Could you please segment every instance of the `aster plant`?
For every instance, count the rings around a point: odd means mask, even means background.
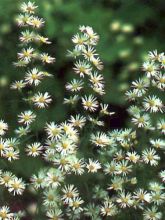
[[[7,170],[0,170],[0,186],[7,189],[11,196],[22,196],[26,193],[35,195],[37,200],[34,219],[64,220],[89,219],[95,220],[108,219],[124,220],[130,215],[132,219],[157,220],[163,220],[165,197],[165,172],[163,163],[165,146],[164,136],[165,132],[164,107],[162,98],[165,87],[164,69],[165,57],[164,53],[158,53],[157,50],[149,52],[147,61],[142,66],[142,77],[132,82],[130,90],[125,93],[127,101],[131,103],[127,109],[130,116],[130,122],[126,128],[111,130],[106,127],[106,122],[115,114],[107,103],[104,103],[104,93],[109,92],[105,88],[106,83],[102,74],[103,64],[96,50],[99,40],[99,36],[90,26],[80,26],[77,34],[72,37],[73,48],[68,51],[68,57],[73,60],[73,79],[66,83],[65,88],[67,92],[63,103],[72,107],[72,113],[64,122],[46,121],[43,130],[43,137],[39,140],[34,138],[32,124],[38,122],[37,113],[43,109],[49,113],[48,107],[53,101],[53,97],[46,91],[40,91],[38,85],[44,82],[45,77],[53,77],[50,73],[44,70],[45,65],[54,64],[55,58],[46,52],[41,52],[39,48],[40,44],[50,44],[49,39],[39,34],[39,29],[45,24],[44,20],[36,15],[37,6],[31,2],[21,4],[21,13],[17,19],[18,26],[22,29],[20,38],[20,52],[18,52],[18,59],[14,64],[16,68],[20,68],[24,75],[20,80],[12,83],[11,88],[19,92],[27,106],[26,110],[18,114],[18,127],[13,138],[5,138],[9,127],[4,119],[0,119],[0,155],[7,164],[20,158],[20,146],[23,142],[25,146],[24,151],[28,157],[41,157],[45,166],[38,172],[31,175],[26,181]],[[0,208],[0,220],[18,220],[27,215],[27,210],[21,210],[17,212],[11,211],[13,207],[9,208],[7,200]]]

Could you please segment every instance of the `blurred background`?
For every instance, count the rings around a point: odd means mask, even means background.
[[[125,126],[128,120],[128,116],[126,110],[127,104],[124,94],[129,87],[131,81],[141,75],[141,66],[145,59],[148,52],[157,48],[160,53],[165,48],[163,27],[165,27],[165,21],[164,17],[165,7],[165,0],[34,0],[39,7],[38,12],[40,17],[43,17],[46,23],[42,31],[43,35],[48,37],[53,44],[46,46],[46,51],[56,58],[56,63],[47,67],[47,70],[54,75],[54,80],[50,79],[45,80],[40,87],[43,91],[49,91],[54,97],[54,102],[49,110],[49,114],[44,110],[39,112],[40,119],[33,129],[37,131],[43,127],[46,121],[64,121],[70,113],[70,109],[62,104],[65,93],[64,87],[67,81],[74,76],[72,69],[73,63],[66,55],[68,49],[72,49],[71,37],[77,32],[79,25],[90,25],[100,36],[100,40],[97,50],[104,64],[104,68],[103,72],[106,82],[106,94],[103,99],[105,103],[109,103],[113,111],[117,114],[111,121],[110,128],[119,128]],[[0,119],[2,118],[8,123],[12,131],[17,127],[16,123],[17,119],[16,115],[27,108],[22,101],[18,93],[9,89],[11,82],[22,79],[25,73],[20,69],[15,68],[12,64],[16,59],[17,53],[20,49],[18,43],[18,39],[20,31],[15,22],[16,15],[19,13],[19,4],[23,2],[22,0],[0,0]],[[23,157],[18,161],[14,162],[14,165],[9,165],[15,174],[28,178],[33,173],[37,172],[42,165],[42,161],[38,159],[28,159]],[[3,164],[0,167],[5,168]],[[28,196],[25,200],[28,202]]]

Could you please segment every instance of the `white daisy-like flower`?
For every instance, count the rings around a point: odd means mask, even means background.
[[[100,168],[101,170],[101,164],[97,161],[99,160],[95,160],[89,159],[88,163],[86,163],[86,168],[88,169],[88,173],[91,172],[92,173],[96,173]]]
[[[76,146],[73,141],[72,139],[65,137],[64,137],[59,141],[61,142],[57,143],[56,147],[57,151],[61,153],[62,155],[66,155],[71,154],[75,151]]]
[[[157,75],[159,68],[160,67],[156,64],[154,63],[156,62],[150,61],[152,62],[148,61],[147,61],[145,62],[144,62],[142,67],[143,71],[145,71],[148,78],[152,77],[153,76]]]
[[[96,45],[99,39],[99,36],[94,32],[92,27],[88,26],[83,26],[85,25],[79,27],[79,29],[80,31],[89,37],[89,46],[91,44],[92,45]]]
[[[135,191],[133,197],[135,199],[139,201],[137,202],[145,202],[150,203],[151,199],[151,194],[146,191],[143,189],[139,189]]]
[[[165,120],[164,119],[160,119],[157,123],[157,129],[161,131],[162,134],[165,134]]]
[[[18,25],[18,26],[23,27],[28,26],[29,23],[32,18],[31,14],[29,14],[25,13],[27,14],[22,14],[18,15],[16,20]]]
[[[53,219],[57,220],[55,219],[60,220],[64,220],[64,218],[62,218],[62,210],[61,210],[57,208],[55,210],[53,209],[54,210],[50,209],[46,212],[46,216],[48,217],[48,220],[55,220]]]
[[[62,190],[63,194],[62,199],[64,202],[64,203],[68,204],[72,199],[79,196],[78,190],[73,186],[75,185],[67,185],[69,186],[65,186]]]
[[[152,112],[156,112],[160,111],[162,114],[164,110],[164,106],[162,102],[159,98],[154,95],[152,96],[146,97],[144,100],[143,105],[146,111],[150,111],[152,114]]]
[[[122,209],[123,208],[129,207],[133,204],[133,200],[132,195],[128,192],[126,193],[125,191],[121,191],[123,192],[120,192],[118,198],[117,197],[116,201]]]
[[[99,55],[97,54],[95,49],[93,47],[89,46],[88,47],[83,49],[83,55],[86,60],[90,61],[95,58],[93,57]]]
[[[84,202],[81,198],[77,197],[75,198],[73,198],[73,199],[69,201],[69,207],[70,207],[74,210],[84,211],[83,210],[81,206],[81,204],[85,203]]]
[[[143,217],[144,215],[144,220],[161,220],[162,218],[162,213],[160,212],[158,212],[158,208],[154,206],[150,208],[146,208],[148,209],[144,210]]]
[[[42,37],[44,36],[37,35],[35,38],[36,41],[39,42],[46,44],[51,44],[51,43],[47,37]]]
[[[13,219],[13,215],[14,216],[12,212],[11,214],[9,207],[7,206],[3,206],[1,207],[0,208],[0,220],[8,220]]]
[[[9,149],[5,150],[4,155],[4,157],[8,159],[9,161],[14,160],[20,159],[19,158],[19,151],[12,148],[7,148]]]
[[[38,93],[34,95],[33,100],[34,104],[38,107],[40,108],[44,108],[48,106],[48,104],[52,102],[51,96],[47,93],[49,92],[46,92],[43,94],[39,92]]]
[[[75,45],[76,43],[76,49],[81,50],[85,48],[86,43],[88,39],[88,37],[84,35],[81,35],[77,34],[72,37],[72,41]]]
[[[80,77],[84,77],[84,75],[90,75],[92,70],[91,65],[87,62],[83,60],[84,61],[79,61],[81,60],[78,61],[75,63],[75,67],[73,69],[75,73],[80,75]]]
[[[91,61],[94,66],[99,70],[103,70],[104,66],[103,67],[103,63],[98,56],[97,58],[95,57],[91,57],[90,61]]]
[[[100,208],[100,212],[102,216],[115,216],[117,213],[117,207],[110,201],[105,201],[104,203]]]
[[[30,48],[24,49],[26,48],[22,49],[23,50],[19,53],[18,54],[18,59],[25,60],[26,62],[30,62],[33,57],[35,56],[34,53],[34,48],[28,47]]]
[[[160,59],[161,54],[159,54],[157,50],[152,50],[154,51],[149,51],[148,55],[149,59],[155,61],[159,61]]]
[[[92,134],[91,137],[91,142],[95,145],[100,147],[104,147],[110,145],[111,143],[110,139],[105,133],[101,132],[97,132],[96,134]]]
[[[4,139],[0,138],[0,155],[3,156],[4,156],[5,151],[9,148],[8,142]]]
[[[150,164],[152,166],[157,166],[160,159],[160,158],[156,153],[156,151],[152,148],[148,149],[143,150],[142,154],[142,158],[143,160],[146,164]]]
[[[8,129],[8,125],[5,121],[4,123],[4,120],[1,119],[0,122],[0,136],[3,136],[6,132]]]
[[[14,178],[13,179],[9,181],[8,186],[8,190],[11,194],[11,191],[14,195],[18,194],[16,195],[22,195],[22,194],[25,189],[25,185],[21,178],[20,179],[16,177]]]
[[[71,170],[72,172],[78,175],[82,175],[84,172],[84,170],[85,164],[83,159],[79,159],[75,157],[70,157],[69,164],[70,162]]]
[[[132,152],[127,152],[126,155],[126,160],[131,161],[129,162],[137,163],[140,159],[140,155],[136,154],[138,153],[134,151]]]
[[[82,97],[82,103],[85,110],[87,110],[92,111],[90,112],[96,111],[97,107],[98,109],[98,104],[99,104],[97,100],[93,95],[89,95],[88,98],[86,95],[83,99]]]
[[[107,115],[111,116],[112,115],[116,113],[114,112],[109,112],[108,107],[110,106],[107,104],[100,103],[101,111],[100,109],[100,114]]]
[[[28,25],[29,25],[33,27],[34,28],[40,28],[44,25],[45,21],[43,19],[36,16],[32,16],[31,19],[29,19],[28,23],[27,21]]]
[[[8,172],[3,172],[0,176],[0,185],[5,185],[3,186],[8,187],[9,183],[9,181],[10,181],[16,177],[12,174],[13,173],[6,171]]]
[[[162,170],[159,174],[159,175],[163,182],[165,182],[165,170]]]
[[[23,112],[18,115],[18,119],[19,117],[18,122],[20,123],[24,123],[22,124],[29,125],[30,124],[35,120],[36,116],[31,110],[30,110]]]
[[[23,88],[25,88],[26,84],[23,80],[19,80],[21,81],[16,81],[12,83],[10,88],[16,90],[14,89],[21,90]]]
[[[34,84],[36,86],[40,83],[43,77],[43,73],[36,68],[33,68],[32,70],[26,73],[25,77],[25,81],[26,83],[31,85]]]
[[[48,136],[48,138],[53,139],[59,139],[61,136],[62,127],[58,125],[57,125],[53,122],[49,122],[51,123],[47,123],[45,129],[46,132]]]
[[[121,175],[125,176],[129,173],[132,172],[132,165],[127,164],[130,162],[127,160],[123,160],[119,162],[118,161],[116,168],[116,174],[120,174],[118,175],[123,174]]]
[[[140,128],[143,127],[148,127],[150,124],[150,118],[149,114],[145,114],[141,115],[139,114],[138,114],[134,115],[134,117],[132,118],[132,122]]]
[[[76,127],[81,128],[85,125],[86,121],[86,118],[78,114],[79,115],[71,116],[70,120],[69,118],[69,124],[70,122],[72,126]]]
[[[165,75],[162,73],[158,73],[154,78],[152,81],[152,84],[155,86],[159,89],[163,91],[165,90]]]
[[[66,87],[66,89],[72,92],[76,92],[80,91],[83,87],[83,83],[84,84],[82,80],[78,80],[74,79],[69,83],[67,83],[65,87]]]
[[[21,4],[21,8],[20,6],[22,12],[32,14],[36,13],[35,12],[36,8],[38,8],[38,6],[36,6],[34,2],[30,2],[30,1],[26,3],[25,2]]]
[[[165,149],[165,141],[162,139],[157,139],[153,140],[155,139],[150,139],[150,142],[152,146],[158,149]]]
[[[25,43],[29,43],[33,41],[35,36],[35,33],[33,31],[31,32],[28,30],[24,30],[26,31],[21,32],[21,36],[19,38],[21,42]]]
[[[42,153],[43,147],[41,144],[42,143],[36,142],[32,144],[26,146],[26,151],[28,156],[33,156],[34,157],[38,156]]]
[[[40,58],[43,63],[47,63],[50,64],[55,62],[55,58],[48,55],[48,53],[42,53],[40,56]]]
[[[45,179],[47,185],[52,187],[52,188],[56,187],[55,188],[60,185],[62,184],[60,183],[64,181],[64,176],[63,176],[61,171],[56,169],[51,169],[51,170],[47,172],[47,175]]]

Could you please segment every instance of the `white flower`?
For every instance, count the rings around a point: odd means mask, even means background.
[[[90,75],[90,74],[92,70],[91,66],[90,65],[90,64],[85,61],[79,61],[81,60],[77,61],[75,64],[75,67],[73,69],[75,73],[80,75],[80,77],[84,77],[84,75]]]
[[[93,85],[103,88],[104,86],[104,77],[100,74],[99,74],[96,72],[92,73],[94,74],[90,74],[90,79],[89,80]]]
[[[71,82],[66,84],[66,89],[72,92],[76,92],[80,91],[83,87],[83,82],[80,80],[73,79]]]
[[[95,134],[92,134],[91,137],[91,142],[95,145],[100,147],[104,147],[109,145],[111,143],[110,139],[105,133],[101,132],[97,132],[96,136]]]
[[[31,123],[35,120],[36,116],[36,115],[30,110],[23,112],[20,114],[18,116],[19,119],[18,120],[19,123],[22,123],[26,125],[32,124]]]
[[[162,170],[159,174],[159,175],[163,182],[165,182],[165,170]]]
[[[152,84],[158,88],[159,89],[163,91],[165,90],[165,75],[162,73],[158,73],[152,81]]]
[[[75,45],[76,43],[76,49],[81,50],[85,48],[85,45],[88,39],[88,37],[84,35],[81,35],[77,34],[73,36],[72,39],[72,41]]]
[[[117,214],[117,208],[111,201],[109,202],[110,201],[105,201],[103,205],[100,207],[100,211],[102,216],[113,216]]]
[[[78,197],[74,198],[71,200],[70,199],[69,206],[70,207],[74,210],[77,210],[82,211],[83,209],[79,206],[82,206],[80,205],[84,203],[84,202],[81,198]]]
[[[137,163],[139,161],[140,157],[135,151],[133,152],[127,152],[126,155],[126,160],[131,161],[129,162]]]
[[[23,181],[21,180],[23,179],[19,179],[17,177],[13,178],[13,179],[9,181],[8,186],[8,191],[13,193],[14,195],[19,194],[17,195],[21,195],[25,189],[25,185]]]
[[[72,139],[65,137],[63,137],[57,145],[56,147],[58,152],[59,152],[63,155],[72,154],[74,151],[76,146],[75,145]]]
[[[0,207],[0,220],[8,220],[13,219],[13,213],[10,213],[10,211],[9,207],[5,206],[1,206],[3,207]]]
[[[91,61],[94,66],[99,70],[102,70],[103,68],[104,67],[102,62],[99,57],[95,58],[97,57],[91,57],[90,61]]]
[[[60,220],[64,220],[62,217],[62,211],[60,209],[56,208],[55,210],[53,209],[54,210],[49,209],[46,213],[46,215],[48,218],[48,220],[54,220],[55,219]]]
[[[28,156],[33,156],[34,157],[38,156],[42,153],[43,147],[41,144],[42,143],[36,142],[32,144],[26,146],[26,151]]]
[[[144,107],[146,111],[155,112],[161,111],[159,112],[163,113],[164,109],[164,107],[162,101],[154,95],[152,97],[150,96],[145,98],[143,104]]]
[[[139,78],[141,79],[132,82],[132,87],[134,88],[135,94],[136,92],[139,97],[140,97],[144,94],[146,93],[147,89],[149,86],[149,80],[145,78]]]
[[[79,115],[71,116],[70,120],[69,118],[69,124],[70,122],[72,126],[82,128],[85,124],[86,122],[86,118],[78,114]]]
[[[95,112],[98,106],[98,102],[96,98],[92,95],[87,96],[89,97],[85,96],[86,97],[82,98],[82,103],[85,110],[88,110],[93,112],[94,110]]]
[[[97,161],[99,160],[95,160],[95,161],[91,159],[90,158],[88,163],[86,163],[86,168],[88,169],[88,173],[91,172],[92,173],[96,173],[100,168],[101,170],[101,164]]]
[[[21,32],[21,34],[20,38],[19,38],[21,42],[25,43],[29,43],[33,41],[35,36],[35,33],[33,31],[31,32],[28,30],[24,30],[26,31]]]
[[[4,157],[8,159],[10,162],[12,159],[15,160],[19,159],[19,151],[12,148],[7,148],[9,149],[5,150],[4,155]]]
[[[152,60],[151,62],[147,61],[146,63],[145,61],[142,67],[143,71],[147,72],[146,73],[148,78],[151,78],[149,77],[153,76],[157,75],[159,68],[157,64],[155,64]]]
[[[71,169],[73,173],[80,175],[84,173],[84,170],[85,164],[83,159],[79,159],[75,157],[71,157],[69,161],[70,165],[71,165]]]
[[[3,136],[6,132],[8,129],[8,124],[3,121],[5,120],[0,120],[0,136]]]
[[[43,19],[41,18],[35,17],[37,16],[32,16],[31,19],[29,19],[28,23],[27,21],[28,25],[29,25],[33,27],[34,28],[41,28],[44,24],[45,23]]]
[[[64,202],[64,203],[68,203],[74,198],[79,196],[78,190],[73,186],[75,185],[67,185],[69,186],[65,186],[62,190],[63,194],[62,199]]]
[[[42,53],[40,56],[41,61],[44,63],[49,63],[47,64],[54,63],[55,62],[55,58],[54,58],[50,56],[46,53]]]
[[[33,68],[32,70],[26,73],[25,78],[25,82],[31,85],[34,83],[35,87],[36,86],[40,83],[42,78],[43,78],[43,73],[38,70],[37,68]]]
[[[161,131],[162,134],[165,134],[165,120],[164,119],[160,119],[157,123],[157,129]]]
[[[52,100],[50,94],[49,96],[48,92],[46,92],[43,94],[39,92],[38,93],[34,95],[33,100],[34,104],[38,107],[40,108],[44,108],[48,106],[49,102],[50,104]]]
[[[160,211],[159,213],[157,207],[153,206],[153,207],[150,208],[152,209],[148,208],[146,209],[143,214],[144,218],[144,220],[161,220],[162,218],[162,214]]]
[[[151,200],[151,194],[146,191],[143,190],[143,189],[139,189],[135,191],[134,194],[133,198],[139,201],[140,202],[148,202],[148,204]]]
[[[148,127],[150,124],[150,116],[147,114],[139,115],[141,114],[137,114],[133,116],[135,117],[132,118],[132,122],[140,128],[143,127]]]
[[[162,139],[155,139],[157,140],[150,139],[150,142],[152,146],[158,149],[165,149],[165,141]]]
[[[18,81],[16,81],[11,84],[11,89],[16,89],[20,90],[26,86],[26,83],[22,80]]]
[[[160,160],[160,157],[157,155],[155,150],[151,148],[149,149],[147,149],[143,150],[142,154],[142,158],[145,163],[148,164],[148,162],[151,166],[155,166],[158,165],[158,161]]]
[[[125,176],[132,171],[132,165],[128,165],[128,160],[124,160],[120,161],[118,164],[117,162],[116,170],[116,174],[123,174],[121,175]]]
[[[28,47],[30,48],[24,49],[19,53],[18,54],[18,59],[25,60],[26,62],[30,62],[31,60],[34,56],[34,48]]]
[[[119,195],[117,199],[116,200],[117,203],[119,203],[119,206],[122,208],[130,207],[133,203],[132,195],[128,192],[127,194],[125,191],[122,191]]]
[[[53,122],[49,123],[47,123],[45,129],[48,136],[48,138],[55,139],[59,139],[61,137],[61,133],[62,127],[61,127],[57,125]]]
[[[36,8],[38,8],[38,6],[36,6],[34,2],[30,2],[30,1],[26,3],[25,2],[21,4],[21,7],[20,7],[22,11],[22,12],[32,14],[34,14]]]
[[[93,47],[89,46],[88,47],[83,49],[83,55],[86,60],[91,61],[93,61],[91,60],[95,58],[93,57],[99,54],[96,54],[96,51]]]
[[[51,186],[52,188],[56,187],[55,188],[60,185],[62,184],[60,183],[64,181],[64,178],[61,171],[56,169],[51,169],[51,170],[47,172],[47,175],[45,179],[47,186]]]
[[[0,155],[3,156],[4,156],[4,152],[8,149],[9,145],[8,147],[8,142],[4,139],[0,138]]]

